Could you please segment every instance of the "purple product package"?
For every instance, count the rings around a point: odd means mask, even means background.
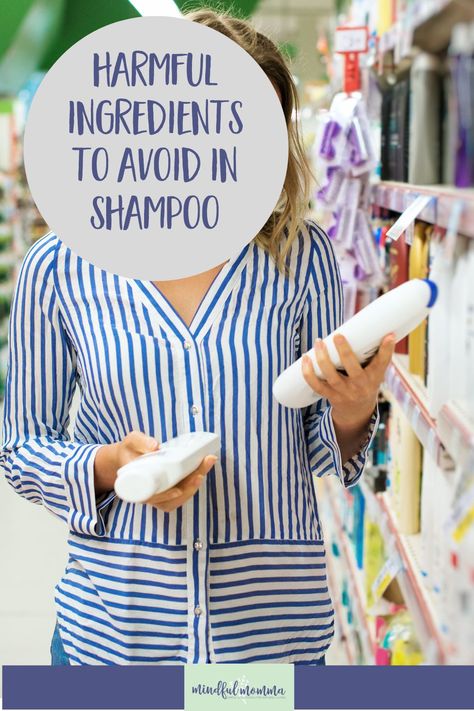
[[[339,123],[332,119],[329,119],[324,128],[319,151],[320,156],[328,160],[333,160],[336,155],[336,148],[334,145],[334,140],[338,137],[342,130],[342,128]]]
[[[358,278],[366,279],[370,278],[370,281],[375,285],[381,285],[383,282],[383,273],[380,267],[379,257],[371,229],[367,222],[366,216],[362,210],[358,210],[357,213],[355,226],[354,253],[360,270]]]
[[[327,231],[328,236],[332,240],[336,240],[337,235],[339,226],[340,216],[340,211],[335,211],[337,212],[333,212],[333,217],[334,221],[331,224]]]
[[[343,170],[337,166],[330,166],[327,170],[327,181],[323,187],[317,192],[317,197],[327,205],[331,205],[336,203],[344,178]]]
[[[369,172],[378,165],[373,149],[368,121],[363,104],[360,101],[355,108],[353,117],[348,132],[348,144],[349,148],[345,159],[347,171],[354,176],[358,176],[364,173]]]

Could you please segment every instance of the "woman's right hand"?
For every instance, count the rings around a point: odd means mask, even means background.
[[[156,439],[139,432],[131,432],[120,442],[102,446],[97,450],[94,467],[96,497],[113,490],[118,469],[141,455],[158,450],[159,444]],[[177,485],[166,491],[152,497],[146,502],[163,510],[169,512],[181,506],[195,494],[205,477],[217,460],[215,456],[209,455],[203,461],[199,467],[191,473]]]
[[[206,476],[217,460],[217,456],[209,455],[204,458],[199,467],[192,472],[175,486],[159,494],[153,496],[145,502],[157,507],[166,512],[170,512],[183,505],[189,499],[193,497],[201,485],[204,481]]]

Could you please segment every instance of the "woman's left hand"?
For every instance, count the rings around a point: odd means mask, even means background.
[[[346,375],[337,370],[331,361],[325,344],[321,339],[317,340],[314,347],[317,362],[325,379],[321,379],[316,376],[311,359],[304,354],[302,367],[305,380],[315,392],[329,401],[332,407],[332,418],[335,425],[342,429],[354,429],[365,426],[369,421],[377,403],[378,393],[395,348],[395,338],[393,334],[387,335],[383,340],[377,353],[365,368],[361,366],[345,337],[339,334],[334,337],[334,344],[339,354],[341,362],[347,374]]]

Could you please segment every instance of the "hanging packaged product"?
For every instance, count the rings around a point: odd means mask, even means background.
[[[353,250],[356,260],[356,275],[359,281],[370,280],[373,284],[382,285],[384,281],[384,274],[381,268],[378,252],[374,242],[374,238],[366,217],[366,213],[359,208],[356,213],[355,228],[355,235],[353,243]]]
[[[320,138],[317,159],[327,167],[317,197],[321,205],[332,211],[333,220],[327,232],[333,241],[340,261],[345,261],[345,277],[343,281],[346,300],[356,308],[357,292],[361,289],[374,288],[373,298],[377,296],[377,290],[383,285],[384,276],[376,243],[368,220],[367,211],[370,196],[369,183],[370,172],[377,166],[377,160],[371,138],[369,124],[364,103],[360,93],[339,93],[334,98],[329,112],[323,116],[323,127]],[[353,315],[355,311],[346,307],[345,319]],[[350,273],[349,264],[354,268]]]
[[[364,101],[360,93],[356,92],[352,94],[339,93],[334,96],[329,113],[319,152],[320,157],[332,164],[342,166],[346,175],[358,176],[371,171],[377,164],[377,160],[370,135],[370,128]]]

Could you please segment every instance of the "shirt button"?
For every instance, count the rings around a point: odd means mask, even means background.
[[[194,609],[194,612],[195,616],[200,616],[202,614],[202,610],[200,606],[196,606]]]
[[[201,540],[197,539],[196,539],[194,543],[194,549],[197,551],[202,550],[203,546],[203,542]]]
[[[186,350],[190,350],[192,347],[192,343],[186,340],[185,340],[183,344],[184,349]]]
[[[199,409],[196,405],[192,405],[191,408],[191,412],[194,416],[198,414],[199,413]]]

